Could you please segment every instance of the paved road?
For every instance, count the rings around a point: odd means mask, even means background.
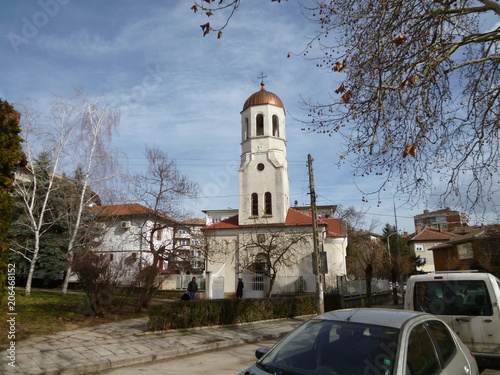
[[[97,373],[103,375],[135,375],[139,374],[156,375],[176,375],[185,373],[201,375],[235,375],[252,365],[256,361],[255,354],[255,350],[260,347],[271,347],[277,340],[268,340],[255,343],[247,344],[199,353],[187,356],[182,356],[169,360],[164,360],[160,362],[152,362],[134,366],[112,370]],[[486,369],[480,375],[500,375],[500,371]]]
[[[113,370],[104,371],[99,373],[104,375],[135,375],[139,374],[156,375],[173,375],[186,374],[209,375],[233,375],[237,374],[253,364],[256,360],[254,353],[257,348],[264,346],[271,347],[277,340],[270,340],[257,343],[248,344],[211,351],[188,356],[183,356],[170,360],[139,365]]]

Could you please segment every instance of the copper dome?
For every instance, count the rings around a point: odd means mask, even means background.
[[[266,91],[264,87],[265,83],[261,81],[261,87],[260,91],[256,92],[248,97],[244,104],[242,111],[245,111],[248,107],[253,106],[266,104],[270,104],[281,108],[285,108],[280,98],[272,92]]]

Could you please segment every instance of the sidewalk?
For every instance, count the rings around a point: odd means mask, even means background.
[[[150,333],[146,331],[148,317],[144,317],[70,331],[56,333],[52,335],[37,337],[16,343],[15,360],[15,367],[8,366],[9,360],[4,354],[1,358],[0,374],[11,375],[25,374],[36,375],[62,375],[91,374],[97,371],[170,358],[177,356],[246,343],[277,338],[281,337],[305,321],[309,317],[302,317],[272,321],[272,325],[267,322],[258,322],[227,326],[208,327]]]

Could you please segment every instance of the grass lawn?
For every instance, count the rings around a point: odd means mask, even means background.
[[[56,332],[75,329],[126,319],[148,315],[146,311],[139,313],[133,313],[131,308],[122,306],[113,310],[105,318],[93,318],[86,295],[82,292],[70,291],[64,296],[58,291],[32,290],[31,297],[25,297],[23,289],[16,289],[15,311],[17,315],[7,315],[7,295],[5,295],[2,304],[2,316],[0,320],[0,348],[6,348],[8,341],[9,323],[7,319],[15,316],[15,342],[31,337],[51,334]]]

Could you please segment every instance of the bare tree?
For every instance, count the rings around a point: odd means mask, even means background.
[[[374,276],[382,276],[384,266],[387,262],[387,251],[383,243],[377,238],[372,236],[369,232],[363,231],[350,230],[348,236],[349,240],[348,249],[349,270],[348,272],[358,277],[364,278],[366,285],[366,293],[369,307],[372,302],[372,293],[371,282]]]
[[[158,241],[158,232],[172,229],[174,223],[167,221],[165,216],[171,217],[180,216],[180,201],[184,198],[193,198],[197,196],[198,185],[190,180],[180,172],[173,160],[169,159],[168,154],[156,148],[146,147],[146,156],[149,164],[146,173],[133,176],[134,193],[136,197],[145,206],[151,209],[152,215],[149,219],[151,228],[141,234],[142,238],[147,245],[152,258],[150,262],[141,271],[142,285],[137,308],[139,310],[147,306],[155,287],[155,281],[158,276],[158,268],[160,259],[167,259],[173,248],[173,236],[167,237],[163,240]]]
[[[34,112],[35,103],[29,102],[21,106],[23,115],[23,136],[26,141],[24,147],[28,162],[20,178],[16,179],[16,188],[24,203],[24,210],[33,234],[33,246],[17,253],[23,256],[30,263],[25,294],[30,295],[32,281],[39,255],[41,238],[51,227],[56,222],[65,216],[69,223],[67,247],[68,267],[63,284],[63,293],[66,293],[71,269],[72,258],[82,227],[82,218],[85,209],[91,201],[96,200],[96,194],[90,188],[91,183],[96,185],[103,180],[106,173],[104,167],[109,166],[108,142],[118,119],[117,114],[109,105],[102,104],[103,98],[98,98],[92,101],[85,97],[82,91],[77,91],[74,98],[67,100],[57,97],[52,102],[49,115],[45,117]],[[65,175],[66,169],[79,164],[79,180],[75,185],[75,196],[71,196],[71,202],[67,202],[67,211],[60,207],[56,210],[49,206],[50,199],[58,185],[55,181],[68,179]],[[44,154],[46,172],[40,175],[36,157]]]
[[[78,202],[70,231],[67,253],[68,259],[68,266],[61,292],[65,294],[67,290],[72,268],[74,254],[78,236],[81,230],[82,218],[85,210],[95,197],[95,194],[89,194],[91,185],[97,185],[101,182],[110,178],[114,172],[109,167],[113,166],[109,143],[113,132],[119,121],[118,111],[100,97],[93,100],[87,98],[82,91],[78,91],[76,97],[78,108],[80,109],[75,137],[77,147],[73,150],[78,152],[81,167],[79,183]],[[73,104],[63,103],[62,106]]]
[[[41,126],[37,120],[39,116],[27,108],[22,108],[23,115],[22,128],[22,135],[25,140],[24,148],[27,164],[21,172],[21,177],[15,180],[15,188],[22,200],[24,213],[27,218],[26,225],[33,234],[33,240],[29,247],[23,249],[23,245],[19,243],[16,247],[12,246],[11,250],[24,257],[30,263],[25,290],[25,295],[30,296],[32,282],[40,252],[40,239],[59,218],[60,212],[53,211],[49,205],[50,197],[56,187],[55,183],[65,149],[70,141],[71,134],[73,130],[69,121],[74,115],[76,109],[72,107],[62,107],[54,106],[51,121]],[[37,150],[44,150],[39,154],[44,156],[46,162],[43,170],[37,166],[38,158]]]
[[[364,200],[371,194],[380,198],[386,186],[394,184],[398,191],[416,200],[425,199],[431,194],[438,194],[442,201],[452,198],[460,201],[465,210],[484,207],[498,190],[499,148],[500,87],[498,83],[500,54],[499,2],[490,0],[428,1],[412,0],[408,1],[300,0],[304,15],[320,27],[302,53],[296,53],[314,61],[318,67],[328,72],[339,74],[342,83],[332,89],[330,99],[326,103],[303,102],[310,115],[303,130],[327,134],[338,133],[344,138],[344,147],[338,163],[350,162],[355,176],[377,175],[380,183],[365,193]],[[219,38],[242,0],[193,1],[192,10],[210,16],[216,12],[226,12],[226,20],[220,27],[208,23],[201,25],[204,36],[215,30]],[[483,26],[487,19],[497,26],[488,29]]]
[[[339,205],[336,211],[337,216],[347,223],[348,227],[355,230],[360,230],[364,229],[370,232],[374,231],[379,224],[379,219],[373,218],[367,226],[366,219],[366,215],[369,210],[358,209],[354,206],[350,206],[345,208]]]
[[[262,227],[257,226],[250,232],[243,235],[243,245],[238,251],[238,259],[240,270],[251,269],[257,267],[258,271],[262,272],[269,277],[269,288],[267,292],[267,297],[271,297],[273,289],[277,276],[285,268],[295,266],[305,254],[310,255],[311,250],[304,251],[305,244],[312,239],[312,231],[296,230],[284,230],[284,228]]]

